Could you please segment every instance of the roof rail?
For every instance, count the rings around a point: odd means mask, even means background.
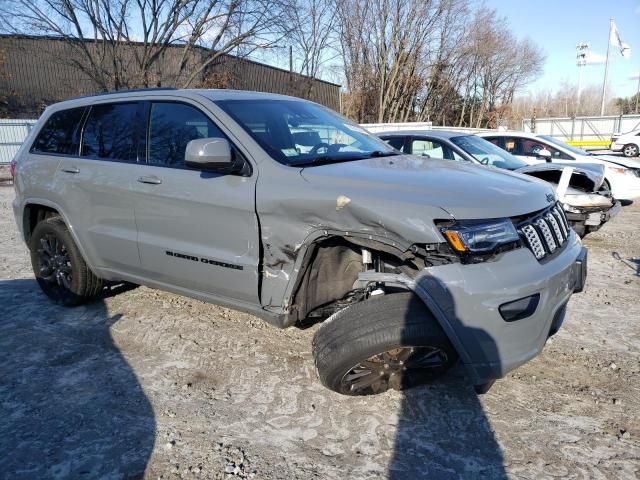
[[[80,96],[74,98],[84,98],[98,96],[102,96],[118,94],[125,93],[137,92],[160,91],[167,91],[178,90],[174,87],[151,87],[149,88],[140,88],[120,90],[111,91],[105,92],[101,92]]]

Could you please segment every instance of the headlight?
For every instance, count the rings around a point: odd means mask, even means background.
[[[492,252],[502,245],[519,241],[519,236],[511,220],[507,219],[497,219],[497,220],[457,222],[450,226],[443,226],[440,230],[450,245],[456,252],[461,253],[479,254]]]

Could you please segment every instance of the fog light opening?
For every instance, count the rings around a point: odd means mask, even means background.
[[[512,322],[526,318],[534,314],[537,308],[541,294],[538,293],[533,295],[503,304],[499,307],[499,311],[503,319],[508,322]]]

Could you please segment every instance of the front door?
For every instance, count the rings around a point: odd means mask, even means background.
[[[186,145],[191,140],[199,138],[226,137],[198,105],[169,101],[155,101],[147,104],[146,166],[144,174],[136,179],[137,195],[134,209],[138,233],[138,246],[144,275],[153,280],[196,291],[252,303],[258,303],[259,230],[255,207],[255,193],[256,171],[250,176],[214,173],[187,168],[184,162]],[[242,155],[234,146],[235,155]]]

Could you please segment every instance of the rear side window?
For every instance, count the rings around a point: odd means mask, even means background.
[[[102,159],[108,159],[128,161],[136,161],[137,157],[135,130],[138,103],[119,103],[115,104],[94,105],[91,109],[83,131],[81,156]]]
[[[202,138],[227,138],[208,117],[196,108],[185,104],[169,102],[155,102],[151,104],[148,136],[149,164],[161,166],[185,167],[185,150],[189,141]]]
[[[51,115],[38,135],[32,146],[31,151],[37,153],[49,153],[58,154],[77,155],[78,151],[77,128],[82,118],[85,108],[82,107],[55,112]]]
[[[391,146],[397,150],[402,151],[404,151],[404,147],[405,137],[401,137],[398,136],[394,137],[383,138],[384,141]]]

